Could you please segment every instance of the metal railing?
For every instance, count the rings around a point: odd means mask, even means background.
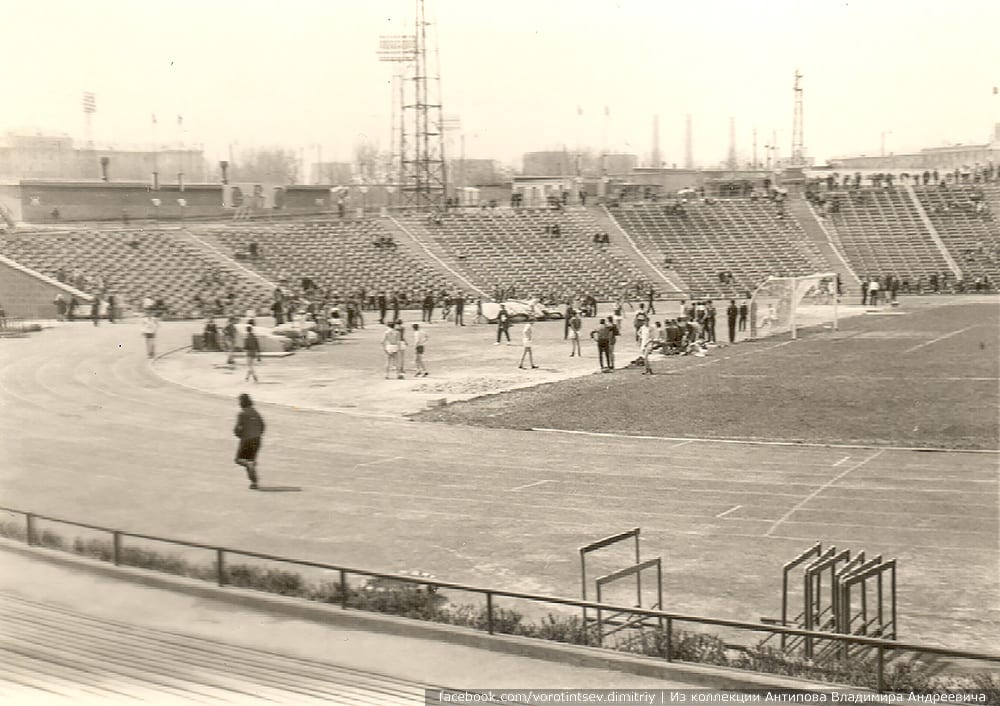
[[[112,563],[119,566],[123,560],[123,538],[132,538],[212,551],[215,555],[215,581],[220,587],[227,585],[227,557],[236,556],[253,558],[297,566],[337,572],[341,609],[349,609],[348,575],[414,585],[462,591],[484,596],[486,605],[486,632],[495,634],[497,613],[496,598],[516,599],[547,605],[555,605],[656,619],[664,634],[666,662],[673,661],[671,655],[675,630],[678,623],[727,628],[753,633],[798,637],[842,644],[847,647],[860,645],[874,649],[876,658],[876,691],[885,691],[886,652],[911,652],[923,656],[934,656],[1000,664],[1000,655],[973,652],[864,636],[820,631],[730,619],[690,615],[655,609],[648,609],[553,596],[475,586],[423,577],[387,573],[307,560],[289,558],[260,552],[224,547],[121,530],[34,513],[14,508],[0,506],[0,511],[23,516],[26,542],[29,546],[38,544],[37,522],[41,520],[111,534]]]

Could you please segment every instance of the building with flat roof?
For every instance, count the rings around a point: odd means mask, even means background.
[[[190,182],[205,182],[208,176],[203,151],[200,147],[178,147],[159,150],[127,149],[77,146],[69,135],[51,135],[10,132],[0,138],[0,180],[9,181],[27,179],[102,180],[106,175],[107,180],[151,181],[153,172],[159,173],[162,180],[176,180],[178,174],[183,174],[183,180]],[[106,159],[106,167],[102,171],[102,161]]]

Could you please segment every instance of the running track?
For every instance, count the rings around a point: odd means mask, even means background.
[[[900,638],[995,652],[1000,631],[1000,569],[998,565],[998,464],[996,455],[883,449],[771,446],[694,441],[642,440],[447,426],[318,412],[277,405],[260,405],[269,426],[262,458],[263,485],[299,491],[249,493],[240,470],[232,464],[234,401],[177,386],[157,378],[145,359],[134,325],[68,326],[23,339],[0,341],[0,504],[106,526],[390,572],[418,569],[444,579],[540,593],[576,596],[579,592],[577,547],[593,539],[636,526],[642,527],[644,557],[664,556],[666,609],[754,620],[778,613],[781,564],[814,542],[897,558],[900,563]]]

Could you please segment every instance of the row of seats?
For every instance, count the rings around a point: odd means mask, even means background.
[[[678,208],[662,204],[636,204],[615,208],[612,212],[618,222],[653,261],[667,264],[678,273],[694,296],[730,296],[752,288],[768,276],[792,276],[828,270],[829,266],[796,220],[770,201],[743,199],[723,199],[709,203],[692,200]],[[732,273],[733,285],[720,283],[720,272]]]
[[[397,244],[391,244],[392,236],[378,220],[347,220],[290,224],[214,226],[202,232],[220,242],[231,254],[248,252],[251,243],[255,243],[260,257],[245,263],[273,282],[286,282],[293,289],[298,288],[302,278],[310,278],[316,286],[343,296],[363,289],[368,293],[384,291],[407,293],[411,299],[422,297],[428,291],[438,292],[455,286],[428,264]]]
[[[625,285],[646,280],[640,268],[612,246],[594,243],[594,235],[602,230],[587,210],[579,208],[562,210],[503,210],[492,212],[448,213],[436,221],[417,216],[405,217],[400,221],[420,239],[432,242],[442,251],[453,266],[483,290],[491,292],[497,287],[514,287],[519,296],[534,296],[562,300],[568,297],[589,294],[603,300],[610,300],[619,296]]]
[[[7,234],[0,235],[0,253],[25,266],[55,279],[61,270],[67,274],[78,271],[89,279],[83,290],[91,294],[114,294],[122,304],[137,308],[145,297],[163,300],[170,315],[191,316],[197,312],[192,299],[199,294],[206,302],[218,299],[239,307],[260,305],[270,294],[264,286],[249,278],[234,265],[230,266],[210,257],[205,251],[176,232],[149,230],[75,230],[71,232]]]
[[[840,199],[839,211],[829,215],[827,225],[855,272],[862,277],[890,274],[914,282],[950,271],[941,252],[931,237],[907,191],[902,188],[886,189],[862,189],[853,191],[851,197]]]
[[[987,276],[994,282],[1000,281],[1000,226],[994,213],[985,206],[989,203],[985,190],[978,186],[961,185],[943,189],[931,186],[914,188],[914,191],[938,234],[952,256],[958,264],[966,281],[972,281],[977,277]],[[978,212],[976,203],[983,204]],[[983,197],[977,201],[974,196]]]

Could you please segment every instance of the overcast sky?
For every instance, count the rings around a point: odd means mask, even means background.
[[[991,94],[1000,81],[1000,1],[863,0],[856,2],[817,0],[687,0],[426,0],[438,28],[445,114],[460,117],[468,157],[494,158],[516,165],[525,151],[585,147],[634,152],[645,162],[651,151],[653,114],[660,114],[661,149],[666,163],[683,163],[684,115],[693,114],[695,162],[707,165],[726,159],[730,116],[735,118],[740,159],[751,159],[753,129],[757,127],[759,157],[776,132],[782,155],[790,152],[795,69],[804,74],[806,150],[821,163],[831,156],[879,152],[883,133],[887,152],[901,152],[948,143],[986,143],[1000,114],[1000,97]],[[209,158],[224,158],[229,144],[302,148],[312,162],[320,144],[324,160],[349,160],[358,139],[376,139],[385,149],[390,141],[390,65],[376,60],[378,37],[412,28],[413,0],[175,0],[166,4],[131,0],[3,0],[1,129],[84,134],[81,92],[95,92],[94,141],[147,148],[154,139],[151,115],[158,115],[156,140],[204,144]]]

